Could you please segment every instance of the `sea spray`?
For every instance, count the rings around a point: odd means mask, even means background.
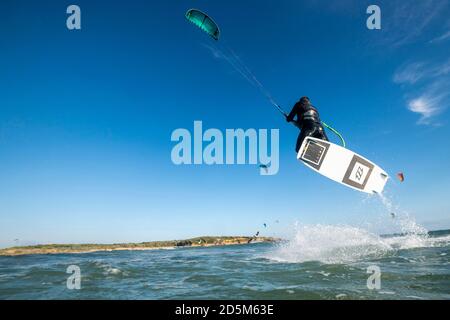
[[[396,229],[397,237],[386,237],[385,241],[391,245],[394,249],[408,249],[412,248],[425,247],[429,246],[429,237],[427,229],[416,222],[415,218],[407,212],[403,210],[397,205],[394,204],[391,198],[383,194],[379,194],[379,198],[386,211],[386,215],[391,216],[392,223]]]
[[[379,199],[389,215],[394,213],[394,217],[393,217],[395,225],[398,227],[401,234],[412,235],[416,235],[420,236],[427,237],[428,233],[427,229],[417,223],[414,217],[413,217],[408,213],[402,210],[397,206],[393,203],[392,199],[383,194],[379,194]]]
[[[346,225],[302,225],[296,222],[293,234],[283,243],[265,257],[276,261],[299,263],[310,261],[316,261],[328,264],[335,264],[350,263],[368,259],[380,258],[397,250],[427,247],[432,246],[435,241],[430,241],[427,229],[417,223],[413,217],[401,209],[386,195],[378,194],[382,206],[381,227],[388,228],[393,226],[395,235],[383,236],[371,231],[369,226],[363,227],[358,227]],[[369,205],[368,200],[364,199],[365,205]],[[390,214],[395,212],[394,219]]]
[[[297,263],[309,261],[317,261],[329,264],[336,264],[353,262],[369,256],[376,257],[380,257],[393,248],[377,235],[371,233],[364,229],[345,225],[301,225],[297,224],[293,237],[270,253],[266,258],[283,262],[293,262]]]

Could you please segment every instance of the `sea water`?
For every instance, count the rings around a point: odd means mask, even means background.
[[[388,197],[381,196],[383,223],[394,227],[395,234],[390,236],[380,236],[367,227],[344,225],[306,225],[297,223],[283,241],[276,243],[261,243],[231,246],[166,249],[143,251],[119,251],[76,254],[39,255],[0,257],[0,299],[238,299],[450,299],[450,230],[429,232],[417,223],[414,218],[394,205]],[[79,290],[69,284],[74,276],[67,270],[79,270]],[[376,275],[378,279],[376,287],[368,285],[374,270],[380,271]]]
[[[0,299],[228,299],[232,297],[236,299],[450,299],[450,230],[420,236],[411,234],[388,237],[380,237],[355,227],[318,225],[314,226],[299,226],[293,238],[288,241],[276,244],[263,243],[246,245],[202,248],[184,248],[167,250],[103,252],[82,254],[38,255],[11,257],[0,257]],[[81,274],[81,289],[75,290],[68,289],[67,280],[71,275],[65,272],[70,265],[79,266]],[[381,272],[380,289],[370,290],[367,286],[369,266],[378,266]]]

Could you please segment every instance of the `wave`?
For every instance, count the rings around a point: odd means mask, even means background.
[[[105,275],[117,276],[118,275],[125,275],[125,273],[124,271],[109,264],[105,262],[97,260],[98,261],[93,261],[93,265],[101,270],[101,272]]]

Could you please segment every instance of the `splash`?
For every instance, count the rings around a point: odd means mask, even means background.
[[[432,247],[438,244],[439,240],[429,238],[427,229],[417,223],[415,219],[407,213],[402,211],[386,196],[380,195],[381,202],[384,207],[383,214],[384,225],[394,225],[396,230],[395,235],[389,236],[381,236],[368,230],[371,228],[364,228],[345,225],[306,225],[296,224],[293,235],[284,243],[280,245],[265,258],[277,261],[298,263],[310,261],[317,261],[328,264],[341,264],[370,259],[377,259],[399,250],[405,250],[415,248]],[[396,215],[393,220],[389,214],[394,211]]]
[[[391,246],[387,244],[379,237],[363,229],[350,226],[344,226],[322,225],[297,225],[293,238],[286,243],[281,245],[273,252],[269,254],[266,258],[272,259],[282,262],[295,262],[318,261],[323,263],[336,264],[345,263],[359,260],[368,256],[378,257],[391,250]]]
[[[394,224],[398,229],[398,233],[406,235],[415,235],[423,237],[427,237],[428,233],[428,230],[416,222],[415,218],[408,213],[404,211],[393,203],[392,199],[383,194],[379,194],[379,198],[385,209],[388,213],[395,213]]]

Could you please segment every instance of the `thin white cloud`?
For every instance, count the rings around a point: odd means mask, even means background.
[[[446,62],[434,64],[423,62],[415,62],[404,65],[396,71],[393,77],[394,82],[400,84],[404,84],[409,92],[408,96],[407,107],[409,111],[419,114],[420,118],[417,124],[428,125],[436,125],[436,116],[443,112],[450,105],[450,58]],[[419,86],[420,82],[423,84]],[[422,92],[419,94],[416,92]]]
[[[417,124],[430,124],[430,119],[438,113],[440,109],[436,99],[431,99],[426,96],[421,96],[411,100],[408,105],[408,109],[413,112],[422,115]]]
[[[382,5],[383,26],[382,28],[384,36],[382,43],[394,47],[398,47],[412,42],[421,36],[429,25],[446,11],[443,9],[449,5],[446,0],[424,0],[420,1],[390,1]]]
[[[423,62],[415,62],[403,66],[396,71],[393,78],[393,82],[400,84],[406,83],[413,84],[417,82],[423,78],[426,74],[426,68],[425,70],[426,64]]]
[[[436,43],[444,41],[448,39],[450,39],[450,30],[446,32],[440,36],[435,38],[430,41],[430,43]]]
[[[450,74],[450,57],[446,62],[436,67],[434,71],[434,76],[445,76]]]
[[[438,78],[450,74],[450,58],[448,60],[442,63],[433,64],[424,62],[413,62],[402,66],[395,71],[393,78],[393,82],[400,84],[414,84],[424,79],[434,78]]]

